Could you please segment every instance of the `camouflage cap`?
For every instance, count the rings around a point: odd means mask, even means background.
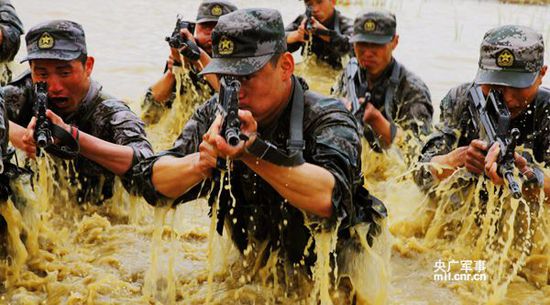
[[[72,60],[76,59],[83,54],[87,54],[84,30],[81,25],[75,22],[66,20],[54,20],[39,24],[30,29],[26,36],[27,52],[27,56],[20,62],[37,59],[45,59]]]
[[[220,17],[218,22],[212,33],[213,58],[200,74],[208,74],[249,75],[261,69],[269,60],[274,54],[285,52],[287,47],[283,22],[281,15],[277,10],[262,8],[254,8],[250,9],[241,9],[226,15]]]
[[[196,22],[197,23],[213,22],[217,22],[220,16],[224,15],[237,10],[236,6],[230,2],[226,0],[205,0],[200,4],[197,15]]]
[[[390,42],[393,38],[396,32],[396,19],[394,14],[390,12],[381,10],[382,11],[369,11],[361,13],[357,16],[354,22],[353,35],[350,40],[350,42],[365,42],[379,44],[385,44]]]
[[[489,30],[485,35],[480,48],[479,68],[475,80],[477,84],[489,84],[500,85],[519,88],[526,88],[533,84],[543,65],[544,57],[544,44],[542,35],[529,27],[514,25],[505,25]]]

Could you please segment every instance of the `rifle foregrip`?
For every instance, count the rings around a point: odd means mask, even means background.
[[[515,180],[512,172],[506,172],[504,175],[504,176],[507,181],[508,186],[514,198],[518,199],[521,198],[522,194],[521,189],[519,185]]]

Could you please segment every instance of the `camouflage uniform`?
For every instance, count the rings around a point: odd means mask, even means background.
[[[390,122],[392,130],[392,143],[396,133],[396,125],[406,131],[411,130],[417,137],[429,135],[431,128],[433,109],[429,89],[419,77],[393,59],[378,78],[371,84],[367,84],[367,70],[359,67],[359,74],[354,79],[357,89],[356,96],[363,97],[368,90],[370,94],[370,101]],[[392,13],[382,11],[374,11],[360,14],[354,21],[354,33],[350,41],[353,43],[360,42],[383,44],[389,43],[394,38],[396,26],[395,17]],[[344,71],[335,87],[337,96],[347,96],[346,87],[347,78]],[[380,151],[378,145],[371,140],[377,137],[371,128],[364,128],[363,132],[370,144],[375,150]],[[363,116],[366,104],[363,104],[355,113],[357,120],[363,124]],[[357,59],[352,59],[347,65],[358,65]],[[392,73],[396,80],[393,85]],[[393,97],[387,97],[390,93]],[[390,99],[386,104],[386,98]]]
[[[433,133],[428,137],[422,150],[420,162],[429,162],[433,156],[446,154],[459,147],[469,145],[471,141],[480,137],[472,121],[472,116],[468,109],[469,102],[468,91],[472,86],[480,84],[493,84],[512,87],[523,88],[531,86],[543,65],[544,48],[542,35],[529,28],[520,26],[503,26],[487,32],[481,47],[481,54],[479,64],[479,70],[474,83],[466,83],[451,89],[441,102],[440,122],[436,125]],[[510,128],[519,128],[520,136],[517,141],[517,145],[532,149],[533,155],[524,154],[528,161],[545,162],[547,167],[550,162],[550,89],[539,87],[537,94],[533,102],[518,116],[512,119]],[[423,169],[416,172],[415,181],[425,189],[429,189],[435,182],[429,170]]]
[[[154,98],[151,87],[149,87],[141,105],[141,117],[146,124],[153,124],[157,123],[166,111],[172,108],[172,105],[176,98],[176,85],[175,83],[171,94],[166,101],[158,101]],[[237,9],[237,7],[227,0],[205,0],[200,4],[197,15],[196,23],[217,22],[218,18]],[[189,70],[188,75],[192,83],[193,88],[196,90],[200,97],[207,99],[212,96],[215,92],[208,82],[202,77],[198,75],[199,71],[192,65],[186,65]],[[187,88],[182,84],[179,91],[182,96],[188,94]]]
[[[360,157],[361,147],[356,120],[337,100],[324,97],[308,90],[304,80],[292,77],[292,97],[280,117],[271,124],[260,129],[258,133],[264,141],[268,141],[283,150],[291,138],[290,131],[293,104],[303,99],[303,131],[305,146],[303,153],[304,161],[323,167],[335,177],[335,183],[332,198],[335,213],[328,223],[333,225],[337,219],[342,221],[339,235],[349,237],[348,228],[356,223],[372,220],[371,206],[363,205],[356,195],[362,184]],[[279,255],[291,263],[311,265],[315,260],[313,245],[308,243],[312,230],[303,224],[306,219],[319,220],[291,205],[269,184],[239,160],[233,162],[230,179],[231,191],[237,202],[231,206],[232,199],[228,189],[222,188],[219,212],[222,222],[217,224],[220,234],[224,217],[231,230],[231,237],[242,252],[251,241],[268,242],[267,255],[272,251],[280,250]],[[237,11],[221,18],[212,35],[214,59],[205,69],[205,73],[248,75],[264,66],[272,57],[274,53],[283,52],[286,45],[283,34],[282,19],[277,11],[268,9],[249,9]],[[161,157],[167,155],[182,157],[199,151],[199,145],[221,107],[215,97],[198,107],[172,148],[140,163],[134,171],[139,177],[145,197],[149,203],[156,204],[162,195],[157,193],[151,181],[153,164]],[[208,193],[211,180],[207,180],[205,188],[199,184],[175,201],[179,203],[195,199]],[[308,244],[308,252],[303,252]],[[215,189],[211,194],[218,194]],[[229,52],[228,45],[232,46]]]
[[[316,55],[318,59],[322,60],[330,65],[334,68],[338,69],[342,68],[342,57],[343,57],[351,53],[351,47],[349,41],[352,31],[352,20],[349,18],[341,14],[341,12],[335,9],[332,17],[323,24],[329,31],[330,35],[330,41],[326,42],[316,35],[313,35],[311,49],[312,53]],[[290,24],[285,29],[286,32],[296,31],[302,22],[307,17],[303,14],[299,16]],[[294,52],[304,46],[304,43],[298,42],[296,43],[288,44],[288,52]]]
[[[108,142],[131,147],[134,151],[133,164],[153,154],[151,146],[145,135],[144,125],[123,101],[112,97],[102,91],[102,86],[91,79],[89,91],[82,101],[78,110],[68,115],[61,115],[64,122],[75,126],[82,131]],[[80,25],[70,21],[58,20],[38,25],[29,31],[26,37],[28,52],[27,61],[48,56],[53,59],[72,60],[82,54],[86,54],[86,49],[84,33]],[[75,165],[82,188],[79,192],[78,197],[79,202],[89,201],[99,203],[113,196],[114,174],[80,154],[75,161]],[[8,116],[11,121],[22,126],[27,126],[33,115],[33,107],[35,99],[35,95],[30,72],[27,72],[4,88],[2,96],[6,104]],[[40,41],[48,34],[55,42],[46,54],[41,53]],[[130,169],[122,178],[123,185],[129,190],[131,184],[132,170]]]
[[[12,72],[7,63],[12,61],[19,50],[20,44],[20,37],[24,32],[22,23],[18,17],[13,6],[9,0],[0,0],[0,28],[3,37],[0,46],[0,87],[6,84],[11,80]]]

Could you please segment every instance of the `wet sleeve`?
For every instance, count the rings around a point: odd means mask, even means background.
[[[0,46],[0,62],[5,62],[13,60],[19,49],[20,45],[20,37],[24,32],[22,23],[16,13],[15,9],[9,0],[0,0],[0,29],[2,32],[3,37]]]
[[[132,193],[136,192],[134,183],[132,179],[134,166],[142,160],[153,155],[153,150],[144,130],[144,123],[132,112],[128,106],[121,101],[112,99],[104,101],[97,107],[94,118],[102,128],[108,128],[110,137],[103,139],[112,143],[132,148],[133,152],[133,157],[131,166],[125,174],[120,177],[125,189]]]
[[[335,51],[338,55],[343,56],[351,52],[352,50],[351,45],[349,41],[351,37],[353,31],[352,20],[344,16],[340,15],[340,34],[336,31],[332,30],[330,31],[331,35],[331,44]]]
[[[542,118],[542,125],[538,128],[542,138],[540,151],[542,152],[542,157],[540,161],[544,162],[546,168],[550,168],[550,102],[546,102],[544,107],[542,107],[543,111],[540,111]]]
[[[302,21],[305,17],[305,15],[300,15],[291,23],[285,28],[286,35],[290,34],[289,33],[289,32],[296,31],[299,27]],[[292,53],[298,50],[303,44],[304,43],[297,43],[287,44],[287,51]]]
[[[432,127],[433,107],[431,102],[431,98],[429,90],[425,84],[420,82],[410,83],[406,81],[402,83],[400,92],[402,92],[402,101],[400,104],[404,106],[398,111],[398,117],[396,120],[401,128],[412,131],[417,137],[426,137],[431,131]]]
[[[428,190],[434,185],[435,181],[427,164],[434,156],[446,154],[457,148],[461,132],[460,128],[460,124],[455,113],[460,111],[461,105],[455,103],[455,99],[451,91],[442,99],[440,106],[441,111],[440,122],[434,126],[433,132],[428,135],[421,150],[419,161],[420,161],[416,169],[413,173],[414,179],[421,189]]]
[[[161,117],[166,113],[167,109],[170,109],[172,104],[175,99],[175,91],[171,94],[167,101],[161,102],[155,99],[150,88],[149,87],[141,104],[141,118],[145,124],[149,125],[158,123]]]
[[[202,135],[205,134],[212,123],[215,117],[216,106],[215,99],[212,99],[201,106],[194,112],[192,116],[186,124],[171,149],[159,153],[143,160],[134,166],[133,172],[135,182],[141,195],[143,195],[147,202],[152,205],[156,205],[160,200],[167,199],[162,194],[158,193],[152,182],[152,176],[154,163],[163,156],[183,157],[190,154],[197,152],[202,141]],[[176,201],[178,202],[183,201],[183,198],[197,198],[200,191],[200,184],[193,188]]]
[[[0,155],[0,162],[2,162],[2,158],[7,150],[7,148],[9,140],[9,125],[8,118],[6,112],[4,100],[0,98],[0,148],[1,146]]]
[[[313,135],[313,142],[311,156],[307,162],[323,167],[331,173],[335,179],[335,183],[332,195],[332,201],[334,209],[334,213],[333,220],[338,219],[342,219],[348,216],[354,217],[353,197],[356,187],[359,182],[360,170],[360,155],[361,149],[360,136],[355,122],[352,116],[345,109],[342,105],[338,105],[337,109],[319,119],[320,124],[312,131]],[[340,103],[335,100],[334,103]],[[306,130],[307,133],[311,132]]]
[[[0,91],[5,104],[6,113],[9,120],[21,126],[26,127],[30,121],[33,115],[33,104],[30,96],[33,89],[29,79],[29,83],[21,86],[17,85],[9,85],[2,87]]]

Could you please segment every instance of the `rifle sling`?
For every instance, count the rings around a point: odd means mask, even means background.
[[[386,91],[385,99],[384,104],[385,112],[389,122],[390,122],[390,132],[391,136],[390,143],[393,143],[397,130],[397,128],[394,122],[392,113],[393,111],[393,102],[397,88],[399,84],[399,79],[401,72],[401,65],[396,61],[394,61],[394,64],[390,78],[390,83]]]
[[[48,153],[60,158],[69,160],[74,159],[78,156],[80,151],[80,147],[78,141],[68,132],[64,129],[54,124],[50,124],[50,129],[53,137],[59,139],[59,144],[53,144],[48,145],[45,149]]]
[[[302,153],[305,148],[305,142],[303,139],[303,127],[304,105],[304,92],[297,79],[293,77],[293,81],[294,85],[292,97],[292,105],[289,132],[290,138],[287,142],[287,146],[288,154],[280,150],[273,144],[258,137],[256,139],[247,149],[248,152],[259,158],[281,166],[295,166],[303,164],[305,161]]]

